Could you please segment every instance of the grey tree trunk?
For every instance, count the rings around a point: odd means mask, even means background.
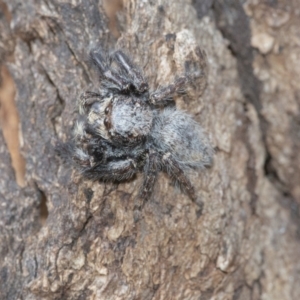
[[[184,0],[171,1],[163,0],[126,0],[118,14],[119,37],[112,36],[101,0],[26,0],[4,0],[11,15],[11,20],[0,14],[0,43],[1,63],[8,66],[16,87],[16,102],[20,118],[20,136],[21,150],[26,162],[25,188],[16,185],[7,147],[0,133],[0,299],[206,299],[265,300],[300,299],[300,221],[299,216],[300,194],[300,114],[299,62],[300,58],[300,1]],[[143,68],[152,88],[171,80],[197,46],[206,52],[208,68],[207,87],[203,96],[197,88],[187,97],[177,99],[177,106],[191,113],[206,130],[216,150],[213,168],[193,175],[192,180],[204,205],[203,214],[199,215],[199,207],[186,196],[174,188],[166,176],[160,175],[153,200],[148,202],[142,210],[142,218],[134,223],[133,208],[141,178],[117,185],[90,182],[82,179],[75,171],[61,163],[54,150],[56,142],[70,139],[70,131],[76,115],[75,108],[78,95],[92,85],[92,73],[86,61],[88,50],[96,44],[108,49],[119,47],[127,50],[138,64]],[[41,205],[46,198],[48,217],[43,225],[40,219]],[[14,56],[8,63],[8,55]]]

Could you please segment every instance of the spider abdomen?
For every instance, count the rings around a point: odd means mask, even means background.
[[[211,165],[214,151],[202,128],[197,122],[193,120],[191,116],[182,111],[171,108],[167,108],[158,115],[158,120],[156,121],[151,134],[155,144],[164,152],[170,152],[178,161],[181,165],[194,168],[202,168]]]

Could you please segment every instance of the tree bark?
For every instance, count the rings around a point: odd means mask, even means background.
[[[238,300],[273,299],[300,299],[300,220],[299,216],[300,194],[300,156],[299,115],[300,93],[298,81],[300,77],[299,0],[265,1],[204,0],[152,1],[124,0],[122,9],[117,14],[119,32],[112,36],[102,2],[98,0],[68,0],[62,1],[38,0],[5,0],[11,19],[0,18],[0,62],[8,66],[16,87],[16,102],[20,118],[20,140],[22,153],[26,161],[25,188],[16,184],[7,149],[2,135],[0,135],[0,299],[233,299]],[[185,195],[172,186],[167,176],[160,175],[154,196],[141,211],[142,218],[135,223],[133,215],[133,208],[141,180],[140,176],[131,181],[120,184],[96,183],[84,180],[71,168],[62,164],[55,152],[56,142],[70,139],[78,96],[85,90],[94,86],[93,74],[86,58],[89,49],[98,45],[106,49],[122,48],[126,50],[137,64],[142,67],[152,88],[169,82],[182,71],[185,61],[191,58],[198,46],[206,52],[208,69],[206,91],[201,95],[200,88],[195,87],[187,96],[176,99],[178,108],[188,111],[206,130],[216,150],[213,168],[192,175],[192,181],[204,205],[203,211]],[[48,214],[46,222],[41,221],[41,205],[46,200]],[[14,61],[8,62],[7,58],[12,52]]]

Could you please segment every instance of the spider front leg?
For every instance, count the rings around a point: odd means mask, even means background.
[[[177,93],[178,94],[184,92],[184,88],[187,83],[189,82],[189,78],[186,76],[182,76],[178,78],[173,82],[173,83],[167,86],[159,88],[159,89],[151,94],[149,99],[150,103],[156,106],[163,106],[167,105],[172,102],[174,102],[174,100],[172,96]]]
[[[130,82],[126,79],[113,71],[110,69],[105,58],[99,50],[97,51],[95,51],[95,50],[90,52],[90,56],[92,61],[96,66],[99,72],[100,78],[104,80],[104,86],[105,84],[108,89],[116,89],[120,91],[126,91],[128,90],[130,86]]]
[[[82,115],[87,113],[87,108],[91,106],[93,103],[98,102],[102,102],[101,99],[102,98],[100,94],[99,94],[95,92],[87,91],[82,94],[81,95],[79,101],[79,113]]]
[[[132,82],[131,83],[137,92],[142,93],[148,91],[148,85],[144,78],[142,74],[134,65],[130,60],[122,51],[118,50],[112,54],[111,59],[116,61],[121,68],[132,78]]]

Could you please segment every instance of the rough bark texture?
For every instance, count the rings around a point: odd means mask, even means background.
[[[300,194],[299,182],[300,170],[300,120],[299,115],[300,93],[298,81],[300,77],[299,0],[266,1],[202,0],[155,1],[124,0],[123,7],[118,16],[121,36],[117,41],[110,34],[102,3],[96,0],[35,1],[6,0],[11,16],[9,21],[0,15],[0,44],[1,62],[6,62],[15,81],[17,106],[20,116],[20,136],[22,153],[26,161],[26,186],[22,189],[16,184],[4,140],[0,134],[0,299],[202,299],[268,300],[300,299],[300,225],[299,216]],[[61,164],[54,151],[55,142],[69,138],[75,111],[76,100],[81,92],[91,85],[93,76],[86,61],[87,50],[98,44],[108,48],[121,47],[127,50],[138,64],[143,67],[152,87],[169,82],[175,73],[180,73],[185,60],[191,56],[198,45],[206,52],[209,70],[206,89],[202,97],[196,88],[188,96],[177,99],[177,106],[193,114],[206,130],[217,150],[213,168],[205,172],[193,174],[192,180],[204,204],[204,212],[200,215],[198,206],[173,187],[164,175],[160,176],[154,198],[144,206],[141,219],[134,223],[133,206],[141,178],[120,185],[86,182],[76,172]],[[43,227],[40,219],[41,201],[47,199],[48,217]],[[7,63],[5,58],[13,52],[14,62]]]

